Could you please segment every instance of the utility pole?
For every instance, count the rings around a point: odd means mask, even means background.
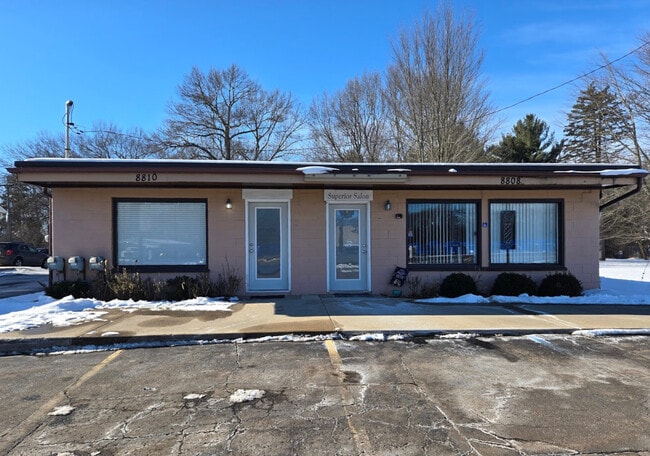
[[[65,138],[65,158],[69,158],[70,154],[69,132],[71,124],[70,120],[71,112],[73,105],[73,100],[69,100],[65,102],[66,107]]]

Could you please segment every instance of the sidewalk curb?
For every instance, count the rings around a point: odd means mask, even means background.
[[[568,327],[567,329],[537,329],[513,330],[485,329],[461,331],[455,330],[381,331],[354,331],[283,333],[271,334],[267,333],[195,334],[185,334],[165,336],[129,336],[89,337],[9,339],[0,341],[0,356],[45,355],[62,352],[90,350],[94,351],[103,350],[150,348],[179,346],[239,343],[288,342],[298,342],[302,339],[315,340],[337,339],[367,342],[416,341],[429,338],[459,340],[480,337],[521,337],[531,335],[571,335],[577,331]],[[648,329],[634,328],[622,333],[617,329],[608,334],[606,330],[592,330],[600,333],[596,337],[615,337],[648,336]]]

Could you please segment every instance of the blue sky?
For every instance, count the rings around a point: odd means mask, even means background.
[[[347,81],[367,71],[383,71],[391,61],[391,42],[427,10],[435,10],[435,0],[335,0],[318,2],[309,0],[264,1],[120,0],[103,1],[71,0],[5,0],[0,6],[0,147],[35,138],[39,132],[62,133],[66,99],[74,100],[73,122],[84,129],[96,122],[110,122],[124,129],[139,127],[152,132],[166,117],[166,107],[175,96],[177,87],[193,67],[222,69],[236,63],[265,88],[292,92],[307,108],[314,96],[342,89]],[[538,1],[468,0],[453,2],[455,8],[473,11],[485,54],[484,73],[493,106],[503,108],[569,80],[600,65],[600,52],[614,59],[641,45],[640,38],[650,30],[650,0],[542,0]],[[575,86],[568,86],[499,113],[505,131],[529,112],[548,122],[557,136],[577,93]]]

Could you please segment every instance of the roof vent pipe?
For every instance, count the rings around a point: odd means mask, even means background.
[[[69,133],[71,124],[70,119],[72,109],[73,105],[73,100],[67,100],[65,104],[66,106],[66,112],[65,117],[66,115],[65,128],[66,126],[65,133],[65,152],[64,157],[69,159],[70,152]]]

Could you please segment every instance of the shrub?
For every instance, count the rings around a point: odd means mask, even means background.
[[[179,301],[196,298],[199,295],[198,290],[198,279],[187,276],[177,276],[177,277],[167,280],[165,286],[164,299],[171,301]]]
[[[109,301],[113,299],[131,299],[135,301],[141,300],[158,301],[162,300],[177,301],[192,299],[198,297],[232,297],[238,293],[243,282],[243,278],[227,262],[222,268],[222,272],[218,274],[216,281],[212,281],[207,273],[193,277],[182,275],[163,281],[150,278],[143,279],[139,273],[130,273],[125,270],[117,272],[108,269],[100,272],[92,283],[88,295],[101,300]]]
[[[547,275],[542,281],[538,290],[538,295],[543,296],[579,296],[583,294],[583,289],[582,285],[578,279],[570,273],[555,273]]]
[[[525,274],[504,272],[498,275],[492,287],[490,294],[493,295],[514,296],[518,296],[522,294],[535,295],[537,291],[537,286],[534,280]]]
[[[98,275],[92,285],[92,296],[98,299],[108,301],[115,299],[126,300],[131,299],[135,301],[144,300],[156,301],[164,299],[165,291],[164,283],[159,282],[149,278],[143,279],[139,273],[130,273],[123,268],[122,272],[115,272],[107,270]]]
[[[222,272],[217,275],[216,281],[213,285],[211,292],[211,296],[218,297],[231,297],[237,294],[241,286],[243,279],[235,268],[231,267],[227,261],[222,267]]]
[[[75,298],[85,298],[90,296],[90,287],[89,283],[81,280],[74,281],[62,281],[54,283],[52,285],[45,287],[45,294],[56,299],[60,299],[64,297],[72,295]]]
[[[478,294],[478,288],[475,279],[467,274],[461,273],[452,273],[444,278],[439,289],[439,295],[444,297],[453,298],[469,294]]]
[[[423,299],[430,298],[438,296],[438,286],[433,282],[423,282],[421,276],[412,276],[407,278],[406,283],[409,290],[409,297],[416,299]]]

